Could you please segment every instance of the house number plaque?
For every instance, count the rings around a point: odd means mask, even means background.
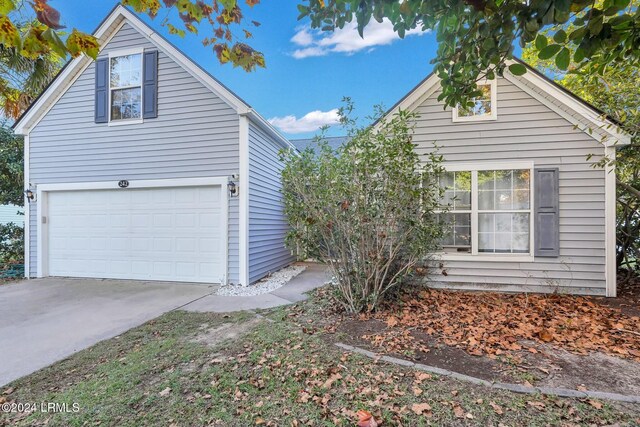
[[[118,186],[121,188],[127,188],[129,185],[129,181],[125,180],[122,180],[118,182]]]

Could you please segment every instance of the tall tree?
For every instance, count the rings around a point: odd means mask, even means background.
[[[631,135],[631,144],[618,150],[616,159],[603,159],[597,166],[615,161],[618,186],[617,199],[617,261],[619,266],[630,268],[640,257],[640,89],[640,67],[637,63],[627,62],[615,62],[597,73],[593,73],[593,65],[570,62],[565,70],[560,70],[555,61],[546,58],[541,59],[537,49],[532,44],[523,49],[523,57],[527,62],[546,74],[551,76],[560,84],[596,106],[610,117],[621,123],[623,128]],[[565,36],[562,35],[576,30],[572,22],[565,25],[549,29],[539,35],[539,39],[555,40]],[[636,7],[640,4],[640,0],[633,0],[632,4]],[[536,44],[542,43],[536,38]]]
[[[6,118],[16,120],[22,113],[44,89],[55,76],[61,67],[63,58],[53,52],[33,58],[21,55],[16,48],[0,45],[0,111]]]
[[[0,205],[12,204],[13,205],[22,206],[24,200],[22,191],[24,178],[23,167],[23,138],[15,135],[11,129],[5,123],[0,126]]]

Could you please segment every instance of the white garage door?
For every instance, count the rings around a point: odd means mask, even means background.
[[[188,187],[50,192],[48,196],[48,272],[50,276],[85,277],[220,283],[224,275],[223,254],[223,217],[220,186]]]

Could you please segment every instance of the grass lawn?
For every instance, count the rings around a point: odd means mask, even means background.
[[[308,319],[319,306],[313,300],[296,306],[263,312],[264,319],[248,312],[225,315],[172,312],[118,337],[98,344],[50,367],[15,382],[0,391],[0,400],[19,403],[48,402],[78,404],[79,411],[58,414],[42,412],[0,414],[0,425],[23,426],[246,426],[255,425],[278,426],[356,426],[358,409],[370,410],[383,426],[462,425],[546,426],[551,425],[639,425],[640,406],[512,394],[475,386],[344,353],[333,345],[331,331],[316,327]]]

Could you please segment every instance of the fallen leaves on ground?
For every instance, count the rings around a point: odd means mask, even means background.
[[[411,410],[417,415],[422,415],[431,411],[431,406],[427,403],[416,403],[411,406]]]
[[[437,290],[427,290],[411,295],[405,295],[399,303],[375,313],[370,316],[386,323],[387,329],[383,332],[363,337],[377,347],[389,352],[401,353],[407,350],[428,352],[426,344],[411,333],[414,329],[438,338],[448,345],[459,347],[474,355],[492,357],[523,349],[535,352],[534,348],[526,346],[525,341],[533,341],[549,344],[579,354],[585,354],[591,351],[599,351],[620,357],[640,360],[640,334],[638,330],[640,318],[624,315],[619,310],[602,305],[592,298],[561,295],[541,295],[457,292]]]
[[[377,422],[371,413],[365,410],[360,410],[357,412],[358,422],[357,426],[360,427],[378,427],[378,423]]]

